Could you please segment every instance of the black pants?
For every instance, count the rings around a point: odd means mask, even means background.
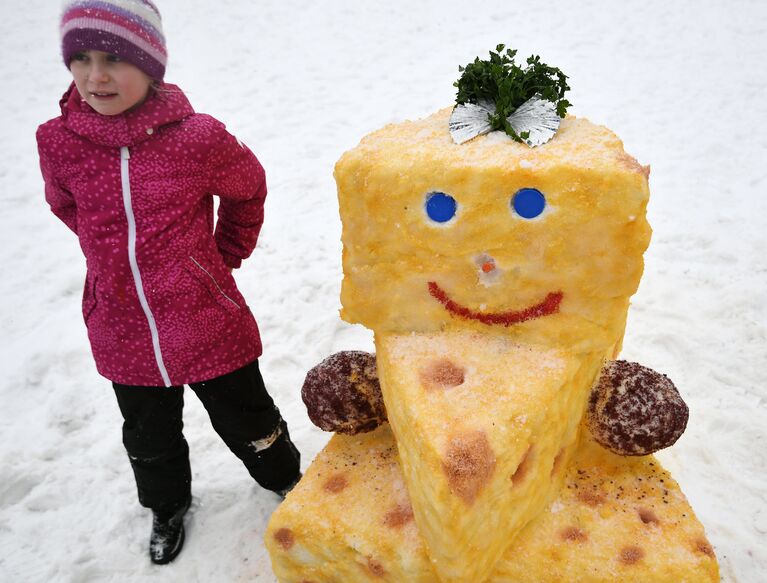
[[[281,490],[298,479],[300,455],[290,439],[287,426],[266,390],[256,361],[242,368],[212,380],[189,385],[204,405],[215,430],[234,454],[242,461],[252,477],[263,487],[270,490]],[[188,446],[182,432],[183,386],[167,387],[127,386],[113,383],[119,406],[124,419],[123,440],[136,480],[139,501],[144,506],[159,512],[168,512],[179,508],[191,494],[191,475]]]

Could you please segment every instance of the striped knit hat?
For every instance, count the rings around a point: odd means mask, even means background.
[[[163,80],[167,61],[167,53],[160,13],[154,4],[149,0],[64,0],[60,28],[63,59],[68,68],[74,54],[80,51],[97,50],[115,55],[139,68],[154,80]]]

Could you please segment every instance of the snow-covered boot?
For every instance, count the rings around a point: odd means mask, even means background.
[[[153,511],[153,520],[150,538],[149,551],[151,561],[156,564],[166,564],[172,561],[182,549],[185,537],[183,518],[189,508],[191,500],[190,496],[181,508],[171,513],[166,513]]]

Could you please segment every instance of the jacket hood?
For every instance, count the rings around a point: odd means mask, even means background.
[[[113,147],[133,146],[149,138],[157,130],[163,126],[180,121],[195,112],[184,94],[177,86],[170,84],[163,84],[160,91],[152,91],[143,104],[134,110],[113,116],[104,115],[97,112],[81,97],[73,82],[60,101],[63,123],[68,129],[96,144]]]

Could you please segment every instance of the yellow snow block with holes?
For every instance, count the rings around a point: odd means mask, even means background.
[[[376,336],[378,373],[392,431],[396,437],[402,469],[417,523],[436,571],[444,582],[485,581],[518,532],[545,507],[561,486],[562,470],[573,451],[590,390],[603,364],[602,353],[574,355],[561,349],[516,344],[509,336],[466,331]]]
[[[624,152],[622,142],[608,129],[571,116],[562,120],[560,129],[550,142],[532,149],[497,131],[461,145],[454,144],[448,132],[449,108],[424,119],[389,125],[365,137],[358,146],[342,155],[335,169],[343,231],[342,319],[380,332],[433,331],[467,326],[478,331],[499,330],[525,343],[565,346],[575,351],[617,353],[624,329],[629,297],[636,291],[643,269],[642,255],[649,242],[650,229],[645,217],[649,170]],[[519,189],[537,189],[546,199],[541,215],[528,219],[515,212],[513,200]],[[433,193],[445,193],[456,201],[455,216],[438,224],[427,213],[426,202]]]
[[[652,456],[629,458],[614,455],[598,446],[585,434],[567,466],[562,468],[564,485],[549,506],[518,535],[498,563],[487,581],[494,583],[613,583],[620,580],[636,583],[713,583],[719,581],[717,560],[703,529],[675,481]],[[281,583],[439,583],[418,529],[399,464],[397,448],[388,424],[372,432],[354,436],[335,435],[312,463],[301,482],[272,515],[265,538],[275,574]]]

